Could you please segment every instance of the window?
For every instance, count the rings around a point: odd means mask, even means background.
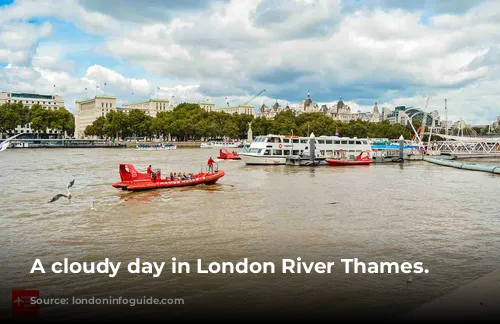
[[[326,144],[332,144],[333,141],[331,140],[326,140]]]
[[[349,144],[356,144],[354,142],[356,141],[351,141],[353,140],[349,141]]]
[[[294,140],[293,138],[293,143],[299,143],[299,139],[295,138]]]
[[[349,142],[344,140],[343,140],[339,143],[342,144],[346,144]]]
[[[300,153],[300,151],[298,150],[293,150],[293,153],[291,154],[295,155],[299,155]]]
[[[356,144],[361,145],[361,141],[356,141]]]
[[[307,139],[300,139],[300,143],[307,143],[308,142]]]
[[[340,143],[340,141],[339,140],[335,140],[334,143],[334,144],[339,145]]]
[[[264,153],[264,155],[271,155],[271,150],[270,149],[266,149]]]
[[[287,156],[290,155],[290,150],[284,150],[283,152],[285,153],[283,154]]]
[[[290,139],[286,138],[284,138],[283,141],[285,143],[290,143]]]
[[[367,144],[367,141],[363,141],[363,144]]]
[[[102,107],[104,107],[104,103],[103,102],[101,103]]]
[[[317,140],[318,144],[325,144],[325,140],[318,140],[318,142]]]
[[[112,106],[112,103],[109,104],[111,109]]]
[[[273,155],[282,155],[282,150],[273,150]]]

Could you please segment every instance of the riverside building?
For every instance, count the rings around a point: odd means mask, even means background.
[[[120,111],[127,113],[136,109],[144,111],[149,116],[155,117],[158,112],[173,110],[168,99],[150,99],[146,101],[139,102],[128,104],[124,104],[123,107],[117,107],[117,101],[115,96],[103,95],[97,95],[93,98],[80,100],[76,101],[75,128],[75,138],[80,139],[86,138],[84,134],[86,127],[92,124],[97,118],[106,116],[106,114],[112,111]]]
[[[34,105],[38,104],[46,109],[52,110],[56,110],[60,108],[64,107],[64,101],[62,96],[56,95],[30,93],[8,92],[0,92],[0,105],[7,103],[15,104],[20,102],[25,106],[29,108]],[[18,125],[15,129],[10,131],[16,134],[23,133],[28,134],[32,134],[31,124],[29,123],[24,125]],[[47,128],[43,133],[51,135],[59,135],[62,133],[60,131]]]

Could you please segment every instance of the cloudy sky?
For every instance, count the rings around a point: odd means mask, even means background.
[[[428,110],[438,109],[444,117],[444,98],[448,99],[448,114],[450,119],[464,118],[473,124],[495,120],[500,113],[500,1],[450,0],[222,0],[218,1],[190,0],[20,0],[10,1],[0,0],[0,90],[62,94],[69,110],[74,111],[75,100],[96,95],[96,91],[117,96],[119,104],[158,97],[170,99],[174,96],[174,102],[211,100],[219,106],[225,105],[225,95],[234,104],[242,103],[265,88],[266,93],[251,102],[259,107],[263,102],[270,105],[277,101],[297,105],[309,91],[314,102],[333,103],[341,97],[356,110],[369,111],[374,103],[391,108],[397,105],[424,107],[429,96]]]

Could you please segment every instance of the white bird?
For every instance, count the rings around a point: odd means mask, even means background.
[[[67,195],[63,194],[58,194],[53,197],[48,203],[54,202],[55,201],[62,197],[64,197],[71,201],[72,196],[69,190],[70,187],[72,187],[75,181],[75,179],[72,180],[72,181],[67,184]]]
[[[413,281],[412,277],[411,276],[407,279],[407,283],[412,283]]]
[[[94,201],[92,201],[91,204],[90,209],[92,210],[96,210],[96,208],[94,206]]]
[[[22,135],[20,134],[22,133],[18,134],[8,138],[1,143],[0,148],[0,152],[6,150],[10,145],[10,141],[20,135]]]

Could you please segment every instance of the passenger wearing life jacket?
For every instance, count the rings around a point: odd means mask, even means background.
[[[211,172],[209,171],[213,172],[213,167],[214,159],[213,161],[212,157],[210,157],[207,163],[208,165],[208,171]]]
[[[147,169],[147,175],[151,175],[152,173],[152,167],[150,164]]]

